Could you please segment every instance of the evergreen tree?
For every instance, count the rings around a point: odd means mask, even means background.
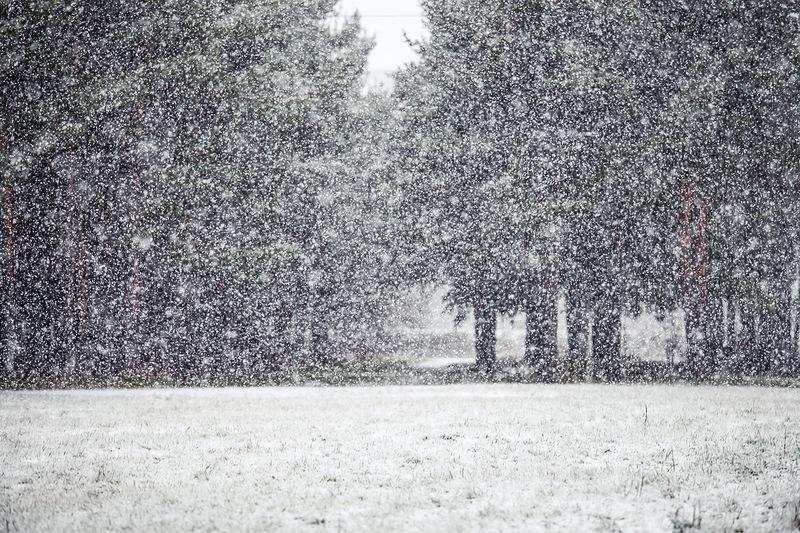
[[[23,380],[45,372],[68,375],[77,369],[83,374],[174,375],[247,376],[308,352],[327,352],[329,332],[351,341],[380,306],[378,291],[372,292],[380,242],[361,233],[332,233],[336,221],[348,229],[368,215],[355,211],[366,177],[357,155],[360,85],[369,47],[355,19],[333,28],[334,0],[177,2],[55,2],[13,3],[2,15],[2,33],[9,47],[3,66],[4,137],[3,156],[3,334],[4,358]],[[348,191],[348,205],[339,205],[336,191]]]
[[[527,96],[509,69],[516,43],[504,33],[515,24],[527,20],[521,12],[506,20],[502,17],[515,9],[509,2],[504,11],[494,12],[497,6],[475,2],[424,3],[431,37],[422,47],[421,63],[410,67],[398,77],[396,93],[404,113],[401,126],[404,133],[395,151],[402,202],[399,213],[409,228],[406,258],[418,279],[442,279],[451,286],[447,301],[456,308],[472,310],[475,321],[475,342],[478,366],[488,371],[495,363],[495,330],[498,313],[511,313],[520,305],[523,270],[529,259],[524,243],[537,228],[523,226],[524,199],[516,185],[528,178],[520,171],[525,165],[524,146],[514,134],[524,131],[522,119],[527,109]]]

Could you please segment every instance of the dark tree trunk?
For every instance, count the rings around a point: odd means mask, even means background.
[[[608,382],[618,382],[622,376],[621,353],[621,335],[622,319],[620,298],[618,292],[613,288],[609,290],[605,290],[594,306],[594,319],[592,331],[592,344],[595,366],[595,376],[598,380]]]
[[[759,361],[757,341],[757,316],[752,302],[742,302],[740,308],[741,330],[738,336],[737,343],[737,357],[740,372],[751,373],[758,372],[762,366]]]
[[[791,341],[790,354],[792,362],[791,367],[791,371],[794,375],[800,372],[800,277],[797,272],[800,267],[800,263],[797,258],[797,248],[795,248],[795,276],[791,293],[791,316],[793,317],[791,335]]]
[[[713,364],[711,360],[707,342],[708,322],[708,315],[706,307],[700,301],[690,301],[685,306],[685,324],[687,345],[686,364],[691,375],[698,379],[703,379],[713,372]]]
[[[15,259],[13,211],[13,200],[11,184],[6,184],[0,192],[1,209],[3,242],[2,247],[2,259],[0,277],[0,290],[2,294],[0,313],[0,351],[0,376],[4,377],[13,364],[14,350],[16,344],[14,322],[15,275],[14,269]]]
[[[771,370],[774,354],[775,343],[773,338],[774,332],[773,314],[763,304],[758,307],[755,332],[755,340],[754,359],[751,370],[755,373],[765,373]]]
[[[788,288],[776,287],[769,296],[769,301],[763,306],[760,318],[757,338],[759,359],[758,370],[763,371],[776,370],[787,374],[791,360],[790,350],[791,346],[790,293]]]
[[[800,357],[800,353],[798,343],[798,336],[800,317],[798,311],[798,299],[793,296],[792,307],[792,316],[793,316],[791,328],[791,349],[793,362],[793,366],[797,371],[798,360]]]
[[[318,289],[313,293],[310,311],[309,336],[309,350],[312,364],[319,366],[324,366],[330,364],[332,359],[330,338],[329,337],[329,327],[328,296],[322,290]]]
[[[497,318],[496,311],[485,301],[480,301],[474,304],[475,332],[475,342],[476,362],[479,369],[486,372],[492,371],[496,363],[496,330]]]
[[[706,240],[707,202],[699,192],[695,179],[691,178],[684,183],[682,194],[682,207],[680,232],[682,281],[683,288],[687,350],[686,363],[689,371],[694,378],[703,379],[714,371],[713,355],[709,350],[708,336],[709,328],[709,289],[707,275],[707,245]]]
[[[126,314],[125,319],[122,358],[121,364],[117,363],[112,370],[115,374],[121,371],[128,371],[137,369],[139,365],[140,346],[138,346],[138,339],[140,304],[139,300],[140,288],[140,269],[139,258],[134,251],[131,260],[131,265],[128,277],[126,300]]]
[[[790,333],[791,338],[790,342],[789,353],[790,360],[789,371],[792,375],[798,375],[800,372],[800,294],[796,291],[800,289],[800,279],[795,278],[794,282],[794,286],[791,292],[791,315],[793,316],[792,329]]]
[[[789,287],[781,293],[776,311],[776,333],[778,357],[777,361],[779,371],[784,374],[790,375],[794,373],[796,369],[796,352],[794,348],[791,327],[791,291]]]
[[[319,313],[312,318],[310,329],[310,351],[313,364],[320,366],[328,365],[331,359],[330,346],[330,342],[327,322],[323,314]]]
[[[526,318],[525,363],[546,381],[554,379],[557,369],[557,324],[558,314],[556,293],[551,286],[543,285],[533,289],[526,306]]]
[[[86,359],[88,355],[88,337],[89,305],[87,274],[87,251],[85,214],[82,208],[84,202],[82,198],[78,213],[79,219],[78,226],[77,259],[77,281],[76,288],[77,310],[76,308],[77,318],[75,335],[76,343],[76,357],[75,366],[76,370],[83,374],[83,368],[90,364]]]
[[[729,297],[726,300],[727,304],[725,308],[723,328],[724,336],[722,355],[722,359],[718,365],[723,367],[728,370],[735,369],[735,339],[736,333],[735,328],[736,308],[733,299]]]
[[[63,360],[59,362],[65,375],[69,374],[75,368],[77,360],[77,341],[78,317],[77,292],[78,276],[77,245],[79,216],[77,210],[77,192],[76,179],[74,173],[70,171],[70,177],[66,195],[66,203],[68,207],[65,216],[62,238],[67,244],[66,256],[61,266],[61,276],[64,287],[66,303],[61,322],[62,334],[61,342],[64,354]]]
[[[723,359],[723,353],[725,333],[725,320],[723,300],[717,297],[712,297],[709,301],[707,309],[705,350],[705,370],[708,375],[718,370],[720,363]]]
[[[585,381],[588,367],[590,340],[590,323],[587,306],[579,291],[572,288],[567,293],[567,352],[566,372],[569,379],[577,381]]]

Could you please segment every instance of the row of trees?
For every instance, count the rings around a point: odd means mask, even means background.
[[[683,309],[686,319],[689,369],[701,377],[721,368],[754,371],[797,369],[797,329],[791,310],[799,247],[798,109],[799,21],[791,3],[757,1],[456,0],[423,2],[431,36],[417,45],[421,60],[398,73],[393,95],[365,94],[361,82],[370,45],[355,19],[337,18],[335,0],[182,0],[137,2],[61,0],[5,3],[0,9],[0,63],[2,207],[1,371],[21,381],[53,376],[253,376],[296,360],[324,364],[335,355],[375,351],[399,289],[422,283],[447,283],[451,305],[474,312],[478,365],[492,369],[497,316],[524,312],[527,327],[525,361],[543,377],[620,379],[624,372],[621,342],[622,315]],[[559,356],[556,347],[557,301],[567,302],[568,351]]]
[[[382,222],[367,197],[375,182],[373,149],[365,133],[382,134],[371,119],[378,103],[361,98],[362,76],[370,46],[356,20],[335,19],[335,0],[312,0],[91,2],[66,0],[5,3],[0,18],[3,61],[0,76],[2,148],[2,368],[22,380],[53,376],[164,375],[248,375],[274,368],[293,356],[324,363],[336,351],[355,351],[374,344],[372,322],[384,312],[379,286],[384,262]]]
[[[561,373],[580,379],[592,368],[599,379],[617,380],[622,376],[621,321],[624,313],[684,311],[688,346],[687,366],[697,376],[707,375],[719,369],[757,371],[797,369],[797,327],[792,324],[791,291],[797,278],[800,181],[798,162],[800,23],[795,5],[757,0],[698,2],[463,0],[425,3],[431,39],[419,45],[422,60],[399,74],[397,92],[402,112],[403,139],[392,150],[399,172],[399,216],[404,218],[408,249],[414,254],[420,277],[442,273],[452,288],[450,302],[474,309],[477,362],[486,369],[493,366],[496,314],[524,312],[527,318],[526,361],[546,377]],[[556,347],[556,301],[562,294],[567,301],[568,355],[559,362]]]

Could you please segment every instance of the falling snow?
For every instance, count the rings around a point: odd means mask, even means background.
[[[550,495],[546,520],[489,497],[489,490],[515,491],[542,463],[519,470],[504,462],[501,471],[521,477],[505,486],[494,473],[448,482],[454,492],[434,499],[448,512],[445,530],[483,522],[491,528],[650,528],[701,529],[697,513],[688,521],[678,514],[701,492],[702,479],[756,486],[770,475],[782,483],[759,493],[771,502],[760,523],[753,513],[764,503],[750,493],[741,503],[732,489],[720,489],[708,508],[717,530],[800,527],[800,489],[786,477],[797,472],[797,427],[742,402],[762,399],[797,404],[796,389],[720,388],[724,385],[797,386],[800,373],[800,22],[798,1],[738,0],[421,0],[421,18],[410,11],[353,12],[362,2],[327,0],[144,0],[139,2],[63,0],[3,0],[0,17],[0,389],[265,386],[258,394],[279,394],[273,385],[427,384],[477,398],[496,387],[533,403],[596,400],[627,452],[610,458],[616,482],[577,487],[577,499],[591,501],[573,513],[539,481],[525,495]],[[25,409],[87,409],[104,396],[0,393],[0,419],[12,426],[1,435],[0,528],[84,529],[87,522],[46,510],[20,486],[53,487],[71,475],[62,463],[40,471],[34,465],[73,446],[73,435],[56,428],[57,441],[27,430],[47,431],[56,415],[27,415]],[[613,415],[626,410],[625,384],[650,385],[629,394],[634,403],[680,391],[715,407],[667,401],[673,416],[695,413],[686,427],[714,423],[718,411],[738,434],[710,433],[705,456],[669,421],[658,438],[676,440],[694,466],[651,475],[657,446]],[[461,453],[501,454],[484,436],[543,425],[542,412],[452,430]],[[396,38],[402,19],[411,27],[392,73],[383,68],[392,50],[364,28],[390,27]],[[292,528],[295,521],[335,528],[322,508],[310,506],[297,516],[272,515],[275,528]],[[396,432],[430,419],[432,406],[423,393],[424,417],[408,406],[393,414]],[[435,514],[429,500],[426,514],[388,513],[388,529],[412,528]],[[256,527],[251,521],[164,522],[151,527]],[[751,433],[764,444],[771,466],[747,463]],[[622,490],[628,490],[605,514],[589,490]],[[76,456],[75,461],[107,482],[112,463]],[[309,402],[331,400],[298,388],[294,404],[305,424]],[[104,412],[103,425],[136,414],[123,394],[119,412]],[[632,507],[628,482],[638,471],[644,508]],[[342,528],[369,529],[365,516],[354,516],[335,515]],[[368,512],[402,478],[376,489],[362,505]],[[362,389],[341,410],[361,409],[370,395]],[[483,407],[476,402],[442,417],[475,416]],[[455,493],[485,507],[462,514]],[[553,412],[586,425],[585,409]],[[570,447],[570,432],[562,427],[551,446]],[[342,415],[338,432],[359,427],[359,419]],[[503,461],[522,460],[519,438]],[[635,512],[653,512],[653,522],[629,521]],[[285,441],[310,429],[294,425],[281,437]],[[713,384],[736,408],[716,402]],[[185,441],[159,454],[185,454]],[[201,412],[223,416],[204,398]],[[576,469],[579,451],[561,458]],[[415,445],[404,439],[399,445],[412,457]],[[775,447],[781,430],[786,440],[781,456]],[[703,384],[702,393],[688,393],[687,383]],[[213,460],[196,475],[213,476]],[[225,409],[234,410],[236,395],[225,397]],[[236,445],[220,437],[219,450]],[[753,424],[736,426],[746,414]]]

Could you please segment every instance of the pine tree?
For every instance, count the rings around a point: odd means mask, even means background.
[[[478,367],[489,371],[495,364],[495,331],[498,313],[512,313],[520,306],[524,266],[528,259],[524,236],[532,234],[520,218],[525,207],[517,185],[527,178],[520,170],[526,166],[524,149],[514,136],[525,129],[521,120],[526,112],[525,95],[510,69],[515,43],[505,39],[507,26],[526,20],[521,14],[504,21],[514,6],[504,4],[505,11],[494,12],[496,6],[474,2],[430,3],[424,4],[431,34],[430,41],[423,45],[421,64],[409,67],[398,79],[396,92],[404,113],[402,127],[405,134],[396,148],[398,180],[402,193],[400,212],[409,229],[406,259],[419,279],[441,279],[450,285],[448,300],[453,307],[472,310],[475,321],[475,342]]]
[[[183,0],[167,3],[71,2],[15,4],[4,14],[2,30],[11,46],[3,72],[3,100],[10,112],[4,119],[4,200],[3,346],[10,347],[18,336],[21,348],[14,364],[23,379],[31,372],[148,375],[159,372],[176,375],[248,375],[303,352],[308,331],[334,331],[349,339],[357,334],[356,314],[362,322],[379,307],[367,289],[375,270],[374,261],[350,271],[336,259],[370,245],[360,234],[334,238],[325,234],[330,221],[354,221],[326,195],[357,186],[365,177],[348,166],[358,161],[349,155],[358,145],[356,104],[368,47],[356,19],[332,28],[333,1],[198,2]],[[361,306],[360,313],[342,311],[347,305]],[[318,280],[336,289],[315,287]]]

